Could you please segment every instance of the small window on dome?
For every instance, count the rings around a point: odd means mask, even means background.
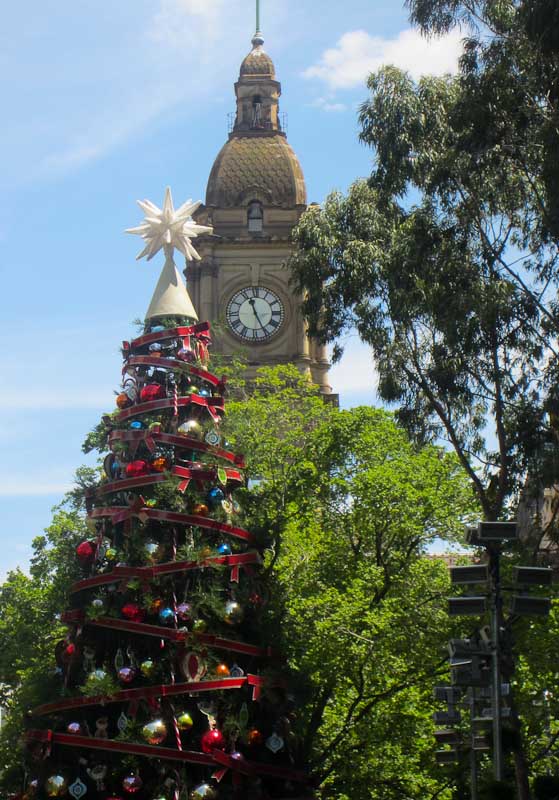
[[[252,201],[248,207],[248,228],[249,232],[262,232],[263,228],[263,209],[262,204],[258,201]]]

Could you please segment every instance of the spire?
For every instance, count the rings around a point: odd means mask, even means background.
[[[254,48],[258,47],[263,45],[264,41],[261,31],[260,24],[260,0],[256,0],[256,22],[255,33],[252,42]]]

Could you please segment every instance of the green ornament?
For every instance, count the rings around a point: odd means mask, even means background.
[[[194,723],[189,713],[183,710],[176,718],[177,724],[180,731],[188,731],[193,727]]]
[[[140,671],[143,676],[147,678],[151,678],[154,674],[156,669],[156,665],[154,661],[150,659],[146,659],[141,663],[140,667]]]

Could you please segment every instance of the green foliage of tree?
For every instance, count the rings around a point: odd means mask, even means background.
[[[529,469],[535,480],[541,466],[541,452],[550,435],[545,416],[555,403],[557,253],[535,224],[534,191],[528,177],[511,167],[505,156],[471,144],[473,124],[466,123],[468,97],[459,79],[424,77],[417,84],[403,71],[388,66],[369,78],[370,98],[361,109],[361,139],[375,149],[375,166],[368,181],[357,181],[346,195],[332,194],[322,208],[313,207],[303,217],[294,235],[298,249],[292,260],[295,284],[307,294],[304,306],[312,333],[327,341],[339,341],[345,331],[355,328],[373,350],[380,378],[379,391],[384,400],[397,406],[397,418],[419,442],[446,439],[454,448],[474,486],[486,518],[499,518],[517,494]]]
[[[445,564],[424,558],[426,547],[436,538],[456,539],[463,523],[475,510],[471,490],[456,457],[433,446],[416,447],[388,413],[366,407],[343,412],[326,405],[306,379],[289,367],[259,371],[254,393],[246,403],[230,403],[226,428],[228,437],[248,455],[248,473],[259,481],[244,500],[252,529],[275,531],[270,562],[276,587],[272,595],[281,619],[282,647],[300,678],[302,729],[305,733],[305,748],[325,798],[450,798],[449,782],[434,763],[432,686],[446,671],[444,644],[451,631],[444,600],[449,588]]]
[[[24,718],[28,710],[52,697],[58,689],[59,680],[55,673],[54,650],[56,643],[65,637],[66,629],[59,620],[60,611],[67,605],[68,588],[76,578],[75,546],[87,536],[87,530],[79,509],[72,508],[73,500],[69,498],[70,508],[56,507],[50,527],[33,541],[33,553],[28,576],[18,569],[10,573],[0,588],[0,705],[6,710],[0,734],[0,786],[7,790],[21,784],[23,758],[20,743]]]

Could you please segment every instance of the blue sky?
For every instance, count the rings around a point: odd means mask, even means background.
[[[28,562],[31,540],[49,523],[51,508],[70,485],[75,468],[85,461],[80,443],[103,411],[113,409],[113,390],[118,388],[121,341],[131,336],[133,319],[143,316],[161,267],[160,261],[135,263],[138,242],[122,232],[142,218],[134,200],[147,197],[160,205],[166,185],[171,185],[176,203],[191,197],[202,200],[212,163],[227,136],[227,113],[234,109],[233,85],[254,30],[254,0],[123,0],[105,5],[89,0],[46,0],[33,4],[10,4],[4,9],[0,45],[0,89],[4,110],[0,136],[0,259],[3,305],[0,334],[3,369],[0,414],[0,580],[9,568]],[[309,201],[321,202],[332,189],[344,190],[355,178],[368,174],[372,153],[357,143],[357,107],[366,97],[364,82],[368,72],[389,61],[416,74],[454,70],[459,49],[458,34],[430,43],[409,29],[405,8],[385,0],[262,0],[262,25],[267,51],[272,55],[283,91],[281,109],[289,114],[289,140],[300,158],[306,177]],[[351,339],[343,362],[332,370],[332,380],[344,406],[375,402],[373,365],[367,350]]]

